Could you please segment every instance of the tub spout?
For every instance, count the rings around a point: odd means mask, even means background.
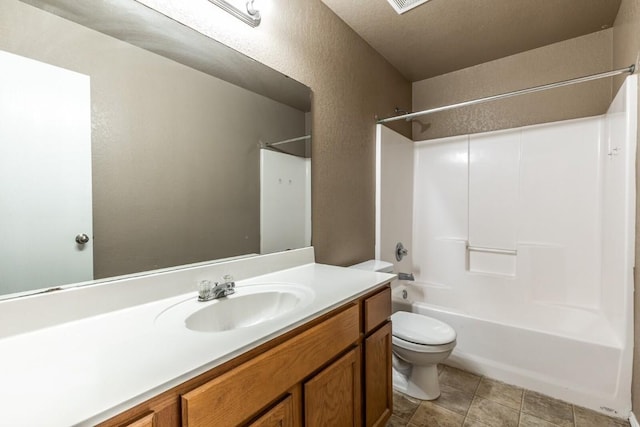
[[[398,273],[398,279],[400,280],[411,281],[415,281],[413,273]]]

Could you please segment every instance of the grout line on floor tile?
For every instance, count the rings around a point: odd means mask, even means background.
[[[463,420],[463,426],[467,420],[474,420],[473,418],[469,418],[468,414],[474,401],[477,396],[477,392],[484,376],[480,376],[480,379],[475,387],[475,388],[471,394],[472,398],[471,402],[465,413]]]
[[[483,378],[484,378],[484,376],[480,376],[480,379],[477,384],[474,390],[473,395],[475,396],[479,388],[480,384],[481,383]]]

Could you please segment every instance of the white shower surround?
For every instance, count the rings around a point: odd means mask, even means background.
[[[637,101],[637,76],[629,76],[606,115],[481,134],[413,142],[382,126],[378,126],[376,258],[395,263],[397,271],[414,272],[417,281],[400,283],[394,290],[395,308],[416,312],[446,321],[458,331],[458,344],[448,363],[608,414],[626,418],[631,408],[630,390],[633,341],[633,275],[635,223],[635,168]],[[516,256],[467,252],[467,240],[471,245],[518,251]],[[397,263],[392,250],[400,240],[410,249],[410,256]],[[400,296],[405,288],[409,297],[405,300]]]

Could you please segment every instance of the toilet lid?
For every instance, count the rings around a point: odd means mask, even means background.
[[[407,341],[419,344],[432,345],[441,345],[453,342],[456,338],[456,333],[454,329],[445,323],[433,318],[414,313],[400,311],[395,313],[391,316],[392,324],[392,335]]]

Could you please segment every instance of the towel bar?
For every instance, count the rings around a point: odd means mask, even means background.
[[[467,244],[467,247],[466,247],[468,251],[490,253],[508,255],[517,255],[517,250],[502,249],[482,247],[471,246]]]

